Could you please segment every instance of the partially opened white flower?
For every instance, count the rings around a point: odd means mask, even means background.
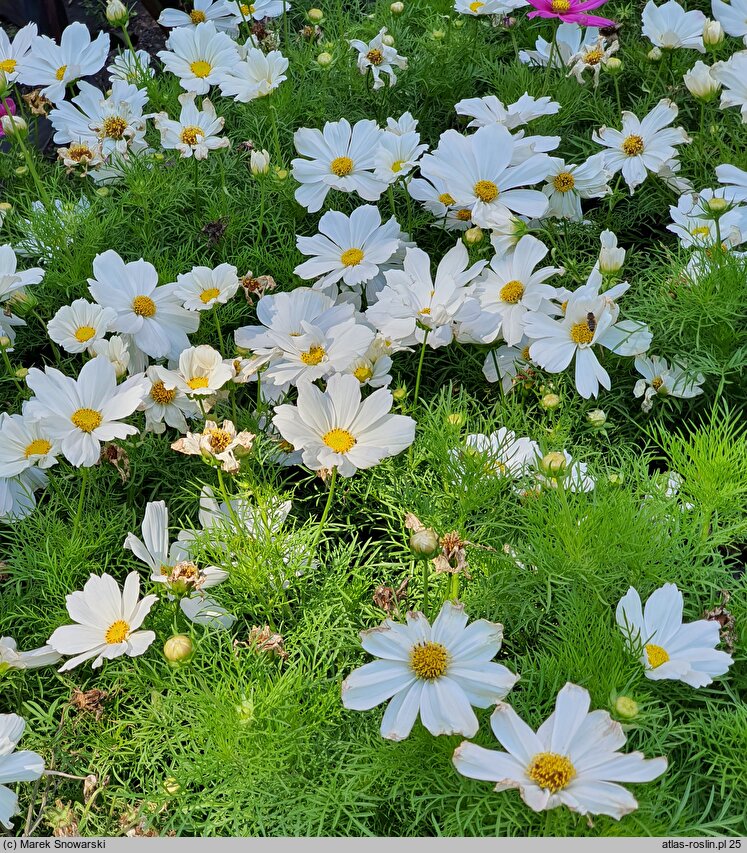
[[[4,29],[0,28],[0,72],[8,84],[14,84],[19,75],[18,65],[28,54],[31,49],[32,43],[38,32],[36,23],[30,23],[17,31],[12,41],[9,38]]]
[[[589,712],[590,696],[584,688],[568,683],[558,694],[554,711],[535,733],[516,713],[510,705],[499,702],[491,718],[491,728],[506,752],[490,750],[465,741],[454,751],[453,762],[458,772],[467,777],[496,783],[496,792],[517,788],[522,799],[535,813],[563,805],[580,814],[605,814],[618,820],[638,808],[638,801],[619,782],[648,783],[667,770],[667,758],[646,759],[640,752],[621,753],[626,737],[621,725],[612,719],[607,711],[597,710]]]
[[[287,79],[288,59],[276,50],[266,53],[256,48],[249,48],[244,58],[225,71],[219,83],[221,95],[233,97],[235,101],[245,103],[270,94],[283,82]]]
[[[167,424],[184,434],[188,429],[187,418],[196,418],[200,413],[199,404],[188,397],[184,391],[177,387],[177,379],[172,371],[158,365],[150,365],[144,373],[149,385],[137,410],[145,412],[146,430],[159,434],[164,433]]]
[[[155,115],[154,124],[161,134],[161,146],[167,150],[173,149],[179,151],[181,157],[186,158],[193,156],[198,160],[206,159],[210,151],[230,147],[230,139],[219,136],[224,126],[224,118],[218,116],[212,103],[207,97],[203,98],[199,110],[196,104],[196,96],[194,92],[184,92],[179,97],[181,108],[179,120],[170,119],[165,112]]]
[[[504,345],[491,350],[486,355],[483,367],[483,374],[488,382],[493,383],[500,381],[504,393],[511,391],[521,375],[531,375],[531,360],[529,354],[529,348],[530,340],[524,335],[517,346]]]
[[[166,43],[167,50],[157,53],[167,70],[177,76],[183,89],[198,94],[206,94],[212,85],[219,83],[225,73],[229,71],[240,60],[236,43],[225,32],[219,32],[213,22],[209,21],[204,23],[200,23],[194,28],[178,27],[172,31]]]
[[[157,21],[161,26],[169,28],[196,28],[200,23],[212,22],[218,30],[228,31],[235,34],[237,30],[234,11],[235,4],[226,0],[194,0],[192,10],[188,12],[173,8],[164,8]]]
[[[600,235],[600,241],[601,247],[596,266],[600,273],[604,275],[610,275],[620,270],[623,266],[626,254],[626,250],[618,246],[617,236],[611,231],[605,230]]]
[[[616,613],[617,622],[631,651],[640,656],[647,678],[654,680],[672,679],[681,681],[695,688],[711,685],[714,677],[725,674],[733,662],[731,656],[715,648],[720,640],[720,624],[714,620],[701,620],[683,624],[683,596],[674,583],[668,583],[652,592],[643,609],[639,594],[632,586],[620,601]]]
[[[664,49],[686,48],[695,49],[702,53],[706,52],[703,42],[703,31],[706,20],[705,14],[698,10],[687,11],[675,0],[669,0],[660,6],[649,0],[642,13],[642,33],[654,46]]]
[[[518,59],[524,64],[546,67],[552,62],[552,66],[556,68],[563,68],[570,64],[572,57],[576,56],[579,52],[593,49],[599,36],[599,29],[594,27],[584,28],[575,23],[564,22],[559,25],[555,31],[555,46],[541,36],[536,39],[535,50],[520,50]]]
[[[593,46],[584,45],[569,61],[570,69],[568,76],[574,75],[579,83],[584,85],[586,81],[584,75],[589,69],[592,73],[592,77],[594,88],[598,86],[601,71],[606,65],[611,56],[619,49],[619,42],[616,38],[609,43],[601,34]]]
[[[47,325],[49,337],[69,353],[79,353],[88,350],[98,341],[104,338],[111,330],[118,313],[112,308],[103,307],[95,303],[91,303],[84,299],[77,299],[69,305],[61,307]]]
[[[479,723],[471,706],[486,708],[504,698],[519,678],[500,663],[491,662],[499,650],[503,639],[503,626],[483,619],[470,624],[463,605],[446,601],[433,624],[420,612],[407,614],[407,624],[403,625],[388,619],[379,627],[360,633],[363,649],[380,659],[352,671],[342,684],[342,702],[347,709],[368,710],[391,699],[381,722],[381,736],[397,741],[408,737],[418,716],[426,729],[433,735],[461,734],[470,737],[477,733]]]
[[[416,166],[421,155],[426,151],[428,146],[420,142],[420,134],[416,131],[397,134],[387,132],[382,133],[376,155],[376,163],[375,176],[389,184],[405,178]]]
[[[415,431],[415,421],[407,416],[390,414],[393,402],[392,394],[383,387],[361,401],[361,382],[352,374],[334,374],[329,379],[324,393],[308,381],[299,383],[297,405],[276,405],[273,423],[284,439],[296,449],[303,451],[303,464],[313,470],[337,468],[341,476],[350,477],[358,470],[375,466],[387,457],[396,455],[413,443]]]
[[[221,354],[211,346],[204,344],[198,346],[185,348],[179,356],[178,371],[171,374],[177,388],[183,393],[190,397],[212,396],[233,378],[233,368],[223,361]]]
[[[494,95],[490,95],[479,98],[468,98],[460,101],[454,106],[457,114],[472,118],[467,127],[476,128],[497,123],[503,125],[509,130],[513,130],[539,117],[558,114],[561,105],[548,96],[536,98],[526,93],[507,107]]]
[[[34,781],[40,778],[44,771],[44,759],[37,753],[25,750],[16,752],[16,747],[23,734],[26,725],[24,719],[15,714],[0,714],[0,823],[10,830],[13,825],[10,819],[18,812],[18,796],[6,784],[15,782]]]
[[[137,427],[121,422],[135,411],[146,390],[146,384],[142,376],[133,376],[118,386],[113,365],[105,357],[97,356],[84,365],[77,379],[72,379],[49,365],[43,372],[37,368],[31,368],[27,377],[27,383],[35,395],[28,403],[27,413],[30,419],[42,421],[51,439],[58,443],[62,454],[76,467],[89,467],[99,462],[101,443],[138,433]]]
[[[739,107],[743,123],[747,123],[747,51],[740,51],[732,55],[729,60],[715,64],[712,68],[711,75],[723,85],[724,89],[721,94],[720,105],[722,109]]]
[[[40,93],[55,104],[64,99],[67,86],[80,78],[96,74],[104,65],[109,51],[110,39],[109,34],[101,31],[93,42],[88,29],[84,24],[76,21],[66,27],[62,34],[59,45],[52,39],[45,35],[37,36],[32,40],[31,50],[18,62],[18,82],[33,87],[42,87]]]
[[[107,69],[109,76],[109,81],[113,84],[116,80],[143,85],[149,78],[155,77],[155,70],[151,66],[151,56],[147,51],[143,50],[132,51],[128,49],[117,55]]]
[[[385,86],[385,81],[381,76],[382,72],[387,74],[389,87],[394,86],[397,79],[394,68],[406,69],[408,65],[408,60],[399,54],[395,48],[384,43],[383,39],[387,32],[387,28],[383,27],[376,36],[368,43],[357,39],[349,40],[350,46],[358,51],[357,66],[361,74],[367,74],[370,69],[373,79],[373,89],[377,90]]]
[[[193,267],[189,273],[178,275],[174,294],[183,300],[185,308],[194,311],[201,311],[208,310],[219,304],[225,304],[236,295],[240,283],[236,267],[227,263],[223,263],[214,268],[199,266]]]
[[[34,466],[42,469],[46,469],[56,464],[60,448],[49,432],[44,422],[32,420],[28,415],[28,402],[24,402],[21,413],[9,415],[3,412],[0,418],[0,478],[14,477]]]
[[[8,669],[25,670],[38,668],[57,663],[60,659],[59,653],[47,645],[27,651],[18,651],[16,641],[10,637],[0,637],[0,676]]]
[[[137,571],[127,575],[122,591],[113,577],[107,574],[100,576],[91,575],[83,589],[66,596],[68,613],[75,624],[63,626],[55,630],[49,640],[49,645],[62,655],[72,657],[60,668],[60,672],[67,671],[94,657],[92,667],[96,669],[102,665],[103,661],[126,655],[133,657],[143,654],[155,639],[155,632],[138,630],[158,597],[150,594],[139,600],[140,582]]]

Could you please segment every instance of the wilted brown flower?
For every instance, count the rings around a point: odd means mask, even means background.
[[[46,822],[52,829],[52,835],[55,837],[77,837],[79,832],[78,825],[78,820],[74,810],[76,805],[69,803],[65,803],[62,799],[57,799],[54,805],[47,808],[44,814],[44,818]]]
[[[384,585],[380,585],[374,590],[373,597],[373,604],[388,613],[399,612],[398,603],[406,598],[410,577],[404,577],[404,579],[396,590],[391,587]]]
[[[726,607],[731,597],[728,591],[723,589],[720,591],[721,597],[721,604],[714,607],[704,612],[703,618],[709,621],[715,621],[719,623],[720,627],[720,636],[728,653],[732,653],[736,645],[737,637],[735,618],[733,615]]]
[[[466,555],[466,546],[471,543],[462,539],[460,534],[456,530],[442,536],[440,542],[443,552],[434,559],[435,572],[460,573],[469,578],[468,566]]]
[[[124,449],[113,443],[108,443],[102,446],[100,461],[111,464],[117,471],[123,484],[129,480],[130,474],[130,461],[128,455]]]
[[[22,96],[23,101],[27,104],[32,114],[45,117],[53,105],[51,101],[41,94],[41,90],[37,89]]]
[[[249,304],[253,304],[255,298],[260,298],[267,293],[276,289],[277,285],[273,277],[268,275],[255,277],[249,272],[239,280],[244,291],[246,299]]]
[[[75,687],[70,698],[70,705],[78,711],[82,713],[88,713],[93,714],[96,720],[100,720],[104,712],[104,705],[110,694],[95,688],[86,691],[82,691]]]
[[[236,642],[235,645],[242,648],[248,648],[257,653],[265,652],[276,656],[283,660],[287,659],[288,653],[284,647],[284,639],[281,634],[273,632],[267,624],[261,627],[255,626],[250,629],[248,640],[246,643]]]

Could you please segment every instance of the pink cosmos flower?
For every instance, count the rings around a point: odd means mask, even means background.
[[[0,100],[0,119],[7,114],[5,106],[7,104],[9,111],[11,115],[15,115],[17,110],[16,105],[12,98],[5,98],[4,103]],[[0,139],[5,135],[0,125]]]
[[[527,0],[536,9],[529,13],[527,17],[557,18],[564,22],[577,23],[583,26],[606,27],[615,25],[614,21],[598,16],[584,14],[588,10],[594,9],[604,4],[607,0]]]

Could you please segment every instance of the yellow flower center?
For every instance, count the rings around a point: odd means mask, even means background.
[[[442,676],[448,667],[448,653],[446,648],[438,642],[426,642],[414,646],[410,653],[410,665],[412,669],[419,678],[427,680],[433,680]]]
[[[210,446],[215,453],[219,453],[225,451],[230,444],[232,440],[230,433],[225,430],[218,428],[210,429],[209,436]]]
[[[646,644],[645,649],[646,654],[650,667],[654,670],[671,659],[665,649],[655,644]]]
[[[500,299],[507,303],[514,304],[518,303],[524,294],[525,288],[522,282],[518,280],[511,280],[504,285],[500,291]]]
[[[366,57],[371,64],[375,66],[381,65],[384,60],[384,57],[382,51],[378,49],[371,49],[366,55]]]
[[[55,76],[58,81],[62,81],[64,77],[67,70],[67,65],[62,65],[56,70]]]
[[[373,372],[370,367],[363,365],[355,369],[353,373],[358,380],[361,384],[367,381],[373,376]]]
[[[166,389],[163,381],[158,381],[153,383],[150,391],[150,395],[154,402],[160,404],[167,405],[173,402],[176,397],[177,393],[176,389]]]
[[[9,74],[14,72],[17,64],[16,60],[12,58],[9,58],[4,60],[0,61],[0,71],[4,73]]]
[[[643,153],[644,147],[644,143],[641,135],[631,134],[622,142],[622,151],[628,156],[637,156]]]
[[[570,10],[571,4],[570,0],[552,0],[551,8],[553,12],[560,14],[566,13]]]
[[[240,6],[241,11],[244,16],[246,16],[254,13],[255,9],[255,5],[249,5],[242,3]]]
[[[577,344],[590,344],[594,337],[594,332],[589,327],[588,322],[584,321],[571,326],[570,335],[572,341]]]
[[[88,408],[79,408],[71,415],[71,421],[77,428],[86,433],[90,433],[100,426],[103,420],[102,415],[99,411]]]
[[[467,209],[462,209],[455,214],[455,218],[460,221],[469,221],[471,218],[471,210]]]
[[[419,310],[418,314],[426,316],[431,314],[431,308],[429,307],[424,307]]]
[[[352,159],[346,156],[340,156],[333,160],[330,165],[330,169],[332,173],[339,177],[350,175],[354,168],[354,163]]]
[[[74,336],[79,342],[84,343],[88,341],[94,337],[96,333],[95,327],[87,326],[81,326],[75,331]]]
[[[132,311],[138,316],[149,318],[153,317],[156,313],[156,303],[149,297],[144,295],[140,295],[135,297],[132,303]]]
[[[207,388],[209,383],[207,377],[202,376],[198,376],[186,381],[187,386],[194,390],[198,389]]]
[[[446,206],[452,206],[455,204],[455,200],[449,193],[443,193],[438,196],[439,201]]]
[[[204,137],[204,132],[200,127],[194,126],[186,126],[181,130],[180,138],[182,143],[191,146],[196,145],[200,139]]]
[[[485,203],[490,203],[498,197],[499,193],[498,188],[494,182],[487,180],[480,180],[474,185],[473,190],[475,196],[481,201]]]
[[[347,430],[340,428],[334,428],[322,436],[323,442],[336,453],[347,453],[356,445],[357,439]]]
[[[535,755],[527,769],[527,776],[541,788],[548,790],[552,793],[556,793],[566,787],[576,775],[576,771],[570,760],[565,756],[554,753],[547,752]]]
[[[119,140],[123,139],[127,124],[125,120],[118,116],[110,116],[104,120],[102,127],[102,132],[104,136],[115,140]]]
[[[43,455],[49,452],[52,446],[50,442],[45,439],[38,438],[32,441],[25,449],[25,456],[27,459],[31,456],[38,455]]]
[[[364,258],[364,252],[357,248],[350,248],[342,253],[341,257],[341,261],[346,267],[359,265]]]
[[[204,78],[208,77],[212,70],[212,66],[206,61],[198,60],[191,63],[190,68],[194,76],[200,78]]]
[[[391,166],[391,170],[395,173],[399,173],[404,165],[404,160],[398,160],[393,162]]]
[[[105,642],[108,644],[118,644],[124,642],[127,638],[130,631],[130,627],[128,623],[123,620],[117,620],[108,628],[105,634]]]
[[[194,9],[189,14],[190,19],[193,24],[198,24],[206,21],[206,16],[204,12],[205,11]]]
[[[474,13],[477,13],[479,9],[483,7],[485,4],[479,0],[475,0],[469,5],[469,9]]]
[[[657,391],[662,387],[663,383],[663,379],[660,377],[655,377],[651,382],[652,387]]]
[[[603,57],[605,53],[600,49],[596,48],[587,52],[584,56],[584,62],[588,65],[595,65],[599,63]]]
[[[710,235],[710,229],[706,226],[699,226],[692,229],[691,232],[692,235],[698,237],[704,237]]]
[[[220,289],[215,287],[211,288],[208,288],[202,291],[200,295],[200,299],[203,303],[207,304],[212,300],[220,296]]]
[[[568,172],[560,172],[553,180],[553,185],[556,190],[560,192],[565,193],[573,189],[575,185],[575,180],[572,174]]]
[[[67,159],[68,159],[78,162],[82,162],[93,159],[94,155],[90,148],[84,144],[72,144],[67,151]]]
[[[309,350],[300,354],[301,361],[305,364],[311,366],[318,365],[323,359],[325,355],[325,351],[323,347],[316,345],[312,345]]]

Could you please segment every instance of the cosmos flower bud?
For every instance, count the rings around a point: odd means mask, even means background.
[[[129,18],[129,13],[125,5],[119,0],[108,0],[105,11],[106,19],[113,27],[123,27],[127,25]]]
[[[0,124],[5,135],[10,139],[17,137],[25,136],[28,131],[28,127],[26,121],[18,115],[6,114],[0,118]]]
[[[725,38],[723,27],[720,21],[707,19],[703,31],[703,43],[707,46],[714,46],[720,44]]]
[[[555,475],[563,472],[566,467],[567,463],[566,459],[563,453],[555,451],[544,455],[540,463],[540,467],[545,473]]]
[[[662,53],[661,49],[655,46],[648,52],[647,57],[650,61],[655,62],[660,61],[662,57]]]
[[[712,99],[718,92],[721,87],[721,83],[712,76],[712,69],[699,60],[683,77],[684,83],[690,94],[697,99],[706,101]]]
[[[436,29],[431,32],[431,37],[435,40],[440,40],[444,39],[445,35],[445,31],[440,29]]]
[[[587,415],[587,419],[594,428],[600,429],[606,424],[607,418],[606,413],[600,409],[591,410]]]
[[[604,69],[609,73],[613,75],[621,73],[623,69],[623,63],[619,58],[615,57],[610,57],[604,65]]]
[[[268,174],[270,165],[270,155],[268,151],[264,149],[260,150],[255,149],[251,151],[250,158],[250,168],[252,175]]]
[[[417,558],[426,559],[433,557],[441,550],[438,534],[432,528],[428,528],[411,533],[409,543],[409,547],[411,551]]]
[[[707,201],[707,206],[710,212],[716,214],[721,214],[729,207],[729,203],[724,197],[714,197]]]
[[[392,391],[392,395],[394,400],[398,402],[402,401],[407,397],[408,391],[405,386],[399,386]]]
[[[29,372],[28,368],[23,367],[19,367],[15,372],[16,378],[23,380],[25,379]]]
[[[166,660],[173,664],[183,663],[192,655],[193,649],[193,644],[191,638],[187,635],[181,634],[171,636],[164,644],[163,651]]]
[[[283,181],[287,179],[289,174],[288,170],[276,167],[274,172],[275,178],[279,181]]]
[[[13,205],[7,202],[0,202],[0,226],[2,225],[4,220],[8,213],[12,212]]]
[[[397,15],[401,14],[404,10],[404,3],[400,2],[393,2],[390,6],[390,10],[392,14]]]
[[[384,45],[392,47],[395,42],[393,37],[389,34],[385,34],[382,38],[382,42]]]
[[[480,243],[483,240],[484,232],[478,225],[465,231],[464,238],[465,243],[472,245]]]
[[[319,23],[324,19],[324,14],[322,10],[315,7],[308,10],[307,15],[308,19],[314,23]]]
[[[460,428],[464,425],[466,421],[466,417],[461,412],[456,412],[448,415],[446,419],[449,424],[456,427]]]
[[[624,482],[624,474],[621,472],[611,472],[608,476],[608,481],[611,485],[618,486],[622,486]]]
[[[11,341],[9,337],[5,335],[0,335],[0,349],[5,349],[11,345]]]
[[[321,52],[317,57],[316,62],[322,67],[328,67],[332,63],[333,59],[332,55],[328,52]]]
[[[540,405],[546,410],[555,410],[561,403],[561,398],[556,393],[547,393],[540,399]]]
[[[617,238],[615,234],[608,230],[604,230],[600,236],[601,247],[598,261],[599,271],[604,275],[614,273],[621,269],[625,260],[626,250],[618,247]]]
[[[181,790],[181,786],[180,785],[175,778],[170,776],[165,779],[163,783],[163,788],[166,793],[173,796]]]
[[[637,702],[631,698],[623,695],[624,696],[618,696],[614,704],[615,713],[620,717],[627,720],[632,720],[639,714],[639,706]]]

